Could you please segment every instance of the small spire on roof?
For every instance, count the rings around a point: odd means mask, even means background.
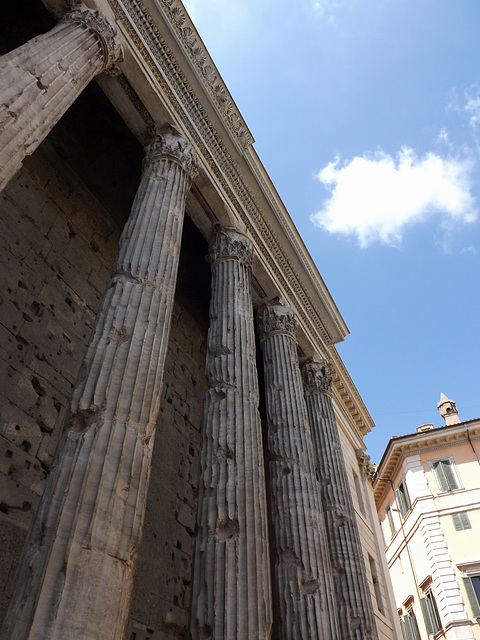
[[[440,402],[436,405],[441,415],[444,419],[446,424],[450,425],[459,423],[458,412],[455,402],[447,397],[442,391],[440,397]]]

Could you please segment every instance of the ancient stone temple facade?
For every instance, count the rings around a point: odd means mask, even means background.
[[[0,611],[2,639],[164,640],[178,637],[196,640],[388,640],[397,638],[398,627],[372,497],[370,466],[362,439],[374,425],[335,348],[349,331],[256,154],[251,134],[179,0],[26,0],[4,9],[0,29],[0,361]]]

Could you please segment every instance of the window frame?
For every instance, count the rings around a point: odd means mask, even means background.
[[[405,477],[403,477],[395,491],[395,496],[398,509],[402,519],[405,519],[412,507],[407,485],[406,484]]]
[[[467,510],[462,510],[464,511],[460,511],[452,513],[451,514],[452,521],[456,532],[472,529],[471,521]]]
[[[423,597],[420,598],[420,603],[425,624],[428,636],[434,636],[443,629],[443,625],[438,608],[435,595],[433,591],[433,585],[430,577],[426,582],[424,587],[421,585]]]
[[[390,502],[387,508],[386,507],[385,514],[386,518],[388,521],[391,534],[391,538],[393,538],[397,532],[397,530],[395,524],[393,515],[393,511],[391,503]]]
[[[452,455],[449,455],[427,461],[431,470],[435,480],[439,494],[444,494],[463,489],[459,474]],[[445,473],[444,468],[438,466],[442,463],[448,463],[446,468],[449,468],[451,474],[451,478],[456,486],[452,486],[450,480]],[[437,471],[440,468],[442,472]]]

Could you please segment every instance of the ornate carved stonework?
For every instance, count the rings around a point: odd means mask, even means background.
[[[124,4],[121,0],[109,0],[114,12],[145,61],[169,102],[185,128],[212,174],[222,187],[236,214],[245,226],[250,236],[258,247],[265,247],[264,258],[279,284],[286,291],[293,290],[298,302],[298,313],[306,324],[312,324],[327,343],[331,343],[332,338],[299,275],[286,257],[287,253],[279,239],[267,223],[265,213],[253,199],[221,137],[202,106],[181,67],[143,3],[135,0]],[[189,29],[181,26],[183,13],[172,0],[162,0],[160,5],[167,19],[178,28]],[[281,221],[285,218],[274,203],[275,197],[253,164],[249,163],[252,169],[269,195],[269,200]],[[212,65],[204,65],[205,76],[215,86],[216,75]],[[288,225],[284,227],[290,240],[299,250],[298,256],[302,256],[303,252]],[[302,265],[315,281],[319,280],[307,262],[302,259]],[[193,31],[186,31],[185,37],[192,42]],[[218,86],[215,95],[223,95]]]
[[[104,55],[105,64],[104,71],[110,70],[123,59],[123,50],[121,45],[118,40],[116,27],[98,11],[83,7],[77,7],[65,14],[63,21],[83,24],[98,36],[101,43]]]
[[[290,308],[286,306],[271,303],[261,307],[258,313],[258,327],[262,341],[273,333],[277,334],[281,333],[286,334],[296,339],[296,328],[297,324],[294,314]]]
[[[147,166],[154,162],[165,158],[169,158],[181,166],[189,176],[191,182],[197,174],[196,158],[191,144],[175,130],[175,128],[168,125],[163,128],[149,145],[145,149],[145,155],[144,166]]]
[[[377,469],[377,465],[370,462],[370,456],[368,456],[364,450],[358,449],[356,452],[358,463],[363,476],[366,477],[373,485],[373,483]]]
[[[313,357],[307,359],[304,363],[302,369],[303,384],[306,396],[316,393],[332,395],[332,377],[330,371],[332,366],[329,362],[318,357]]]
[[[209,248],[209,261],[213,266],[218,260],[227,259],[235,259],[251,268],[253,260],[252,244],[248,237],[242,233],[232,228],[223,228],[216,224],[214,236]]]

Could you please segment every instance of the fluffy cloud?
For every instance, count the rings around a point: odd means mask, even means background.
[[[467,159],[444,158],[431,152],[420,159],[411,148],[403,147],[395,158],[381,151],[371,157],[356,157],[342,164],[338,158],[319,171],[317,177],[331,194],[322,210],[312,216],[313,223],[333,233],[355,235],[363,248],[376,241],[391,245],[400,245],[406,226],[418,223],[434,215],[438,217],[444,226],[475,221],[478,213],[475,200],[471,193],[473,163]]]

